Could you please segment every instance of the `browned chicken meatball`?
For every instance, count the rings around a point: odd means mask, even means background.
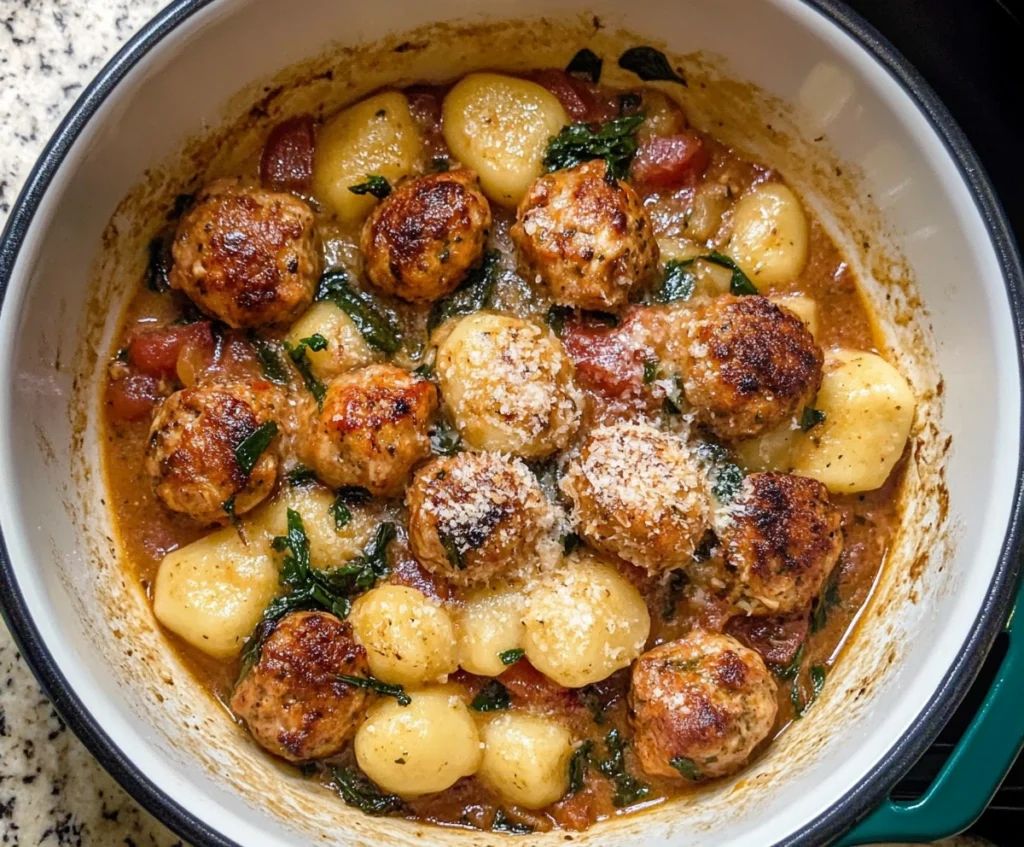
[[[570,464],[560,483],[561,490],[570,498],[574,506],[573,514],[579,533],[596,548],[651,571],[675,568],[688,563],[708,526],[710,510],[704,475],[685,441],[677,435],[662,431],[649,424],[623,422],[595,429]]]
[[[437,407],[438,401],[436,388],[427,380],[392,365],[378,364],[350,371],[333,379],[328,385],[322,408],[316,415],[307,447],[309,454],[308,461],[315,469],[320,479],[333,487],[352,486],[362,487],[379,496],[397,496],[403,491],[413,466],[430,455],[428,424]]]
[[[709,301],[688,324],[688,344],[682,349],[685,396],[705,425],[722,439],[735,441],[757,436],[792,418],[812,401],[820,386],[824,354],[801,319],[793,313],[763,297],[724,295]]]
[[[411,302],[423,303],[437,300],[454,290],[482,256],[491,223],[490,207],[480,188],[476,173],[466,168],[450,172],[432,174],[407,180],[376,206],[367,219],[362,230],[361,245],[367,275],[372,283],[384,291]]]
[[[665,643],[640,656],[632,670],[629,703],[634,732],[634,749],[645,772],[654,777],[693,781],[728,775],[743,766],[754,749],[771,731],[777,711],[776,684],[760,656],[729,636],[695,629],[679,640]]]
[[[310,305],[322,265],[312,212],[308,205],[292,195],[244,186],[234,180],[217,180],[201,192],[191,209],[180,220],[172,247],[174,262],[169,279],[171,287],[182,290],[202,311],[235,328],[252,328],[270,324],[287,324],[299,316]]]
[[[350,625],[325,612],[296,612],[281,619],[263,644],[258,660],[235,688],[230,703],[232,711],[243,720],[258,743],[272,753],[294,762],[323,758],[338,753],[354,734],[362,718],[367,698],[366,690],[341,681],[337,675],[370,676],[365,650],[354,641]]]
[[[747,476],[739,495],[718,533],[729,565],[735,569],[737,575],[736,598],[750,602],[754,614],[774,615],[806,610],[817,595],[839,558],[843,547],[842,514],[831,502],[826,487],[814,479],[783,473],[757,473]]]
[[[436,459],[418,471],[407,495],[410,543],[414,554],[425,568],[460,586],[483,582],[515,566],[529,564],[540,534],[552,525],[553,517],[547,501],[534,475],[520,459],[506,458],[496,453],[462,453],[452,457]]]
[[[232,499],[234,514],[244,514],[270,495],[276,481],[278,458],[274,441],[261,453],[248,476],[238,462],[235,449],[262,425],[278,417],[283,398],[279,390],[269,382],[254,381],[249,383],[213,384],[180,390],[166,398],[157,410],[151,426],[145,459],[146,469],[153,479],[157,494],[169,508],[205,523],[223,522],[229,518],[225,504]]]
[[[651,276],[657,266],[659,251],[650,220],[639,197],[629,185],[621,181],[610,183],[606,180],[606,165],[602,159],[542,176],[533,183],[518,208],[516,224],[511,228],[511,235],[528,270],[547,283],[556,303],[592,310],[610,310],[625,303],[631,291]]]

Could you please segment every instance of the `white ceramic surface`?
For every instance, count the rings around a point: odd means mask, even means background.
[[[250,85],[310,56],[437,21],[600,15],[606,34],[620,25],[681,55],[701,50],[724,59],[694,59],[694,72],[753,81],[795,109],[775,115],[775,130],[753,132],[695,94],[694,121],[721,119],[717,133],[746,139],[757,155],[779,166],[825,218],[844,228],[860,197],[871,245],[866,251],[846,228],[850,260],[861,269],[867,295],[880,305],[886,338],[919,394],[919,473],[911,475],[910,517],[854,644],[813,710],[750,770],[687,801],[597,827],[575,839],[586,844],[767,844],[786,839],[834,805],[903,739],[957,660],[986,601],[1014,501],[1021,418],[1018,355],[1004,278],[984,221],[951,154],[908,93],[854,39],[812,6],[788,0],[602,0],[553,3],[495,0],[486,6],[466,0],[379,0],[371,5],[319,0],[217,0],[190,15],[133,67],[85,125],[54,176],[21,246],[0,317],[0,477],[5,483],[0,522],[21,593],[46,649],[103,734],[167,797],[224,838],[245,845],[412,843],[480,844],[497,838],[359,816],[325,793],[279,771],[201,694],[168,654],[136,589],[117,564],[99,482],[94,377],[107,352],[88,304],[121,302],[140,252],[100,256],[101,239],[114,212],[116,238],[143,243],[135,218],[118,204],[155,166],[177,161],[183,142],[243,113],[260,91]],[[565,43],[563,31],[534,27],[522,35],[520,56],[502,51],[500,65],[563,63],[582,43]],[[488,63],[479,53],[449,49],[432,74],[442,78]],[[956,436],[946,471],[949,517],[938,498],[944,430]],[[917,284],[904,290],[889,283],[902,253]],[[928,310],[906,323],[906,295],[917,290]],[[393,61],[408,74],[425,70],[404,52]],[[806,144],[783,143],[779,128],[798,132]],[[811,139],[824,135],[828,153],[815,158]],[[831,170],[833,152],[849,171],[842,181]],[[945,412],[941,420],[936,368],[944,380]],[[933,327],[935,360],[922,349]],[[572,23],[568,28],[584,38],[591,24]],[[849,195],[849,173],[857,173],[858,195]],[[360,93],[334,90],[338,103]],[[759,109],[782,108],[766,99]]]

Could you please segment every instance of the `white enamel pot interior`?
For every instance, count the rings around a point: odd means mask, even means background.
[[[928,744],[972,679],[1008,608],[1019,497],[1021,401],[1018,343],[1020,269],[1004,221],[977,163],[939,104],[895,54],[840,6],[779,0],[596,0],[592,2],[387,0],[361,4],[336,0],[178,0],[142,32],[88,89],[43,156],[11,218],[0,252],[0,467],[4,605],[25,654],[75,730],[130,792],[189,840],[200,845],[482,844],[500,837],[363,817],[263,756],[179,667],[155,628],[142,595],[119,565],[106,511],[97,451],[97,383],[118,307],[142,261],[145,204],[118,206],[152,169],[174,186],[186,141],[240,117],[281,69],[333,49],[336,74],[317,83],[339,104],[398,75],[448,77],[474,67],[562,64],[592,37],[607,49],[621,26],[679,56],[691,74],[692,118],[780,167],[843,241],[880,313],[884,337],[920,396],[906,519],[868,612],[817,705],[748,771],[683,801],[596,826],[572,839],[584,844],[740,845],[826,841],[867,811]],[[422,29],[426,43],[378,53],[375,68],[345,87],[353,56],[338,51],[442,20],[484,24],[477,34]],[[542,16],[549,22],[520,27],[492,22]],[[285,97],[268,111],[299,108]],[[559,833],[524,840],[562,843]],[[759,94],[729,80],[756,82]]]

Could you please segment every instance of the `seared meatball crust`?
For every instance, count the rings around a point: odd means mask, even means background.
[[[721,439],[735,441],[755,437],[792,418],[813,400],[821,384],[823,353],[804,323],[795,314],[763,297],[724,295],[709,301],[689,324],[688,343],[683,352],[684,393],[702,422]]]
[[[820,592],[825,581],[840,557],[843,548],[842,513],[831,503],[826,486],[814,479],[785,473],[756,473],[748,476],[719,533],[726,561],[737,574],[736,598],[751,603],[753,614],[774,615],[806,610]]]
[[[725,776],[738,770],[771,731],[777,713],[776,684],[761,657],[731,637],[695,629],[681,639],[660,645],[639,657],[632,670],[628,705],[635,734],[633,744],[643,770],[650,775],[683,782]]]
[[[236,448],[263,424],[278,417],[283,401],[280,391],[269,382],[259,380],[248,383],[212,384],[183,389],[167,397],[158,408],[151,425],[145,460],[146,469],[153,480],[156,493],[169,508],[203,523],[225,522],[229,517],[224,505],[233,497],[233,512],[237,515],[249,511],[268,496],[274,487],[278,466],[277,450],[274,442],[260,455],[248,476],[237,462]]]
[[[281,619],[264,643],[258,660],[235,688],[230,703],[232,711],[243,720],[258,743],[272,753],[293,762],[324,758],[339,753],[361,723],[367,698],[366,691],[338,680],[338,675],[369,676],[365,650],[354,641],[350,625],[325,612],[296,612]]]
[[[333,487],[354,486],[365,488],[375,495],[388,497],[400,495],[405,488],[412,467],[430,455],[429,422],[438,405],[437,391],[432,383],[405,370],[388,364],[375,364],[345,373],[333,379],[328,385],[321,410],[316,414],[307,446],[308,460],[322,481]]]
[[[483,583],[522,564],[528,564],[541,533],[552,527],[553,517],[549,505],[534,475],[520,459],[507,458],[495,453],[464,453],[436,459],[418,470],[407,494],[410,545],[416,558],[426,569],[458,586]]]
[[[682,438],[645,423],[622,422],[594,429],[570,464],[560,483],[561,490],[573,503],[573,516],[580,534],[596,548],[650,571],[657,571],[680,567],[689,563],[709,524],[710,510],[705,478],[699,464]]]
[[[412,178],[404,182],[374,208],[362,228],[361,245],[367,277],[379,289],[413,303],[433,302],[453,291],[482,256],[491,224],[491,213],[475,172],[466,169]]]
[[[657,267],[659,251],[650,220],[638,195],[626,182],[606,180],[606,165],[603,160],[594,160],[570,169],[556,171],[538,178],[531,186],[518,207],[517,221],[510,230],[528,272],[544,280],[556,303],[590,310],[613,310],[626,302],[631,291],[649,278]]]
[[[174,263],[169,278],[171,287],[183,291],[202,311],[234,328],[253,328],[271,324],[288,324],[298,317],[312,301],[321,266],[319,243],[314,226],[314,214],[307,204],[292,195],[244,186],[235,180],[217,180],[201,192],[191,209],[180,220],[172,247]]]

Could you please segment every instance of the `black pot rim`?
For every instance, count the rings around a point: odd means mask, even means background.
[[[912,727],[838,802],[778,844],[824,844],[842,834],[876,807],[937,736],[967,692],[1010,611],[1020,564],[1017,556],[1024,510],[1021,475],[1019,471],[1009,523],[986,599],[962,649]],[[22,654],[63,718],[98,761],[138,803],[195,847],[241,847],[165,794],[111,739],[75,694],[46,646],[26,607],[0,530],[0,594],[4,599],[2,610]],[[1021,339],[1024,334],[1024,269],[1008,221],[980,161],[954,119],[922,77],[886,38],[839,0],[801,0],[858,42],[913,99],[954,160],[984,221],[1001,266],[1014,325],[1017,329],[1018,373],[1024,373]],[[174,0],[128,41],[83,92],[43,150],[14,205],[0,241],[0,309],[21,247],[51,180],[84,127],[126,74],[155,46],[183,22],[215,0]],[[1024,448],[1024,427],[1019,441]]]

